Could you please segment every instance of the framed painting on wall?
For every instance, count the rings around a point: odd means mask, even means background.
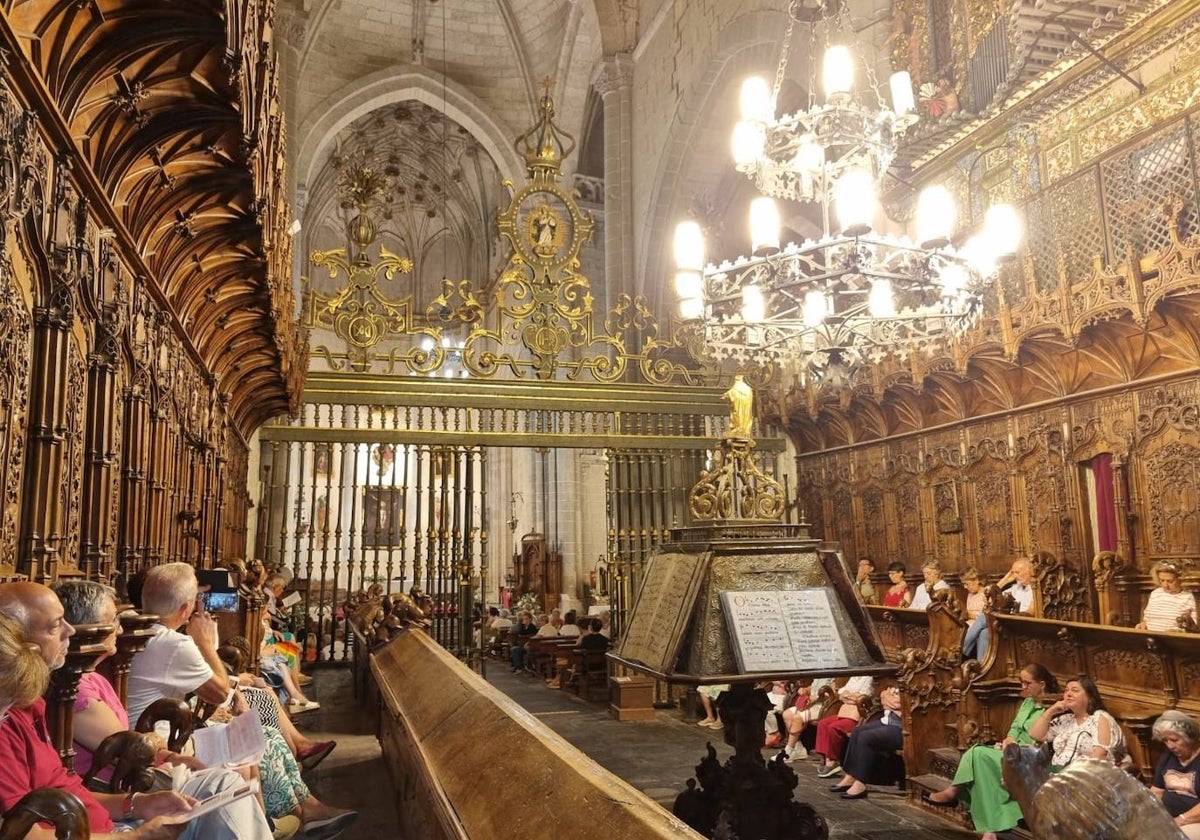
[[[401,488],[381,487],[363,487],[362,522],[362,544],[364,548],[388,548],[400,545],[404,524],[404,497]]]

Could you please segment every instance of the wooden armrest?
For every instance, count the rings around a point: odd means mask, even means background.
[[[166,720],[170,725],[170,732],[167,742],[168,750],[179,753],[190,738],[196,723],[196,716],[185,701],[177,698],[161,698],[152,703],[142,712],[134,727],[135,731],[145,733],[153,731],[157,722]]]
[[[29,793],[3,815],[3,823],[0,827],[0,840],[22,840],[36,823],[49,822],[55,826],[57,840],[90,840],[90,831],[86,809],[76,796],[64,790],[55,788],[41,788]]]
[[[102,741],[94,753],[91,765],[84,777],[84,784],[90,791],[105,793],[132,792],[146,792],[154,785],[151,770],[157,752],[144,733],[129,731],[112,733]],[[111,766],[112,774],[108,781],[100,780],[97,775]]]

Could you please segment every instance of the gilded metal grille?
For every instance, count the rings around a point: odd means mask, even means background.
[[[349,633],[341,607],[349,595],[378,583],[384,593],[421,591],[429,597],[433,636],[446,647],[464,654],[475,588],[486,585],[487,522],[486,449],[470,446],[439,446],[364,442],[275,440],[269,442],[262,469],[265,490],[260,520],[259,553],[274,566],[290,571],[302,601],[293,607],[292,628],[306,636],[306,653],[315,659],[347,659]]]
[[[1179,220],[1183,235],[1189,234],[1197,229],[1196,185],[1189,123],[1181,120],[1173,127],[1104,162],[1101,166],[1105,195],[1105,206],[1111,246],[1110,260],[1120,262],[1129,254],[1142,255],[1170,245],[1171,228],[1166,209],[1171,201],[1182,201],[1183,210]]]

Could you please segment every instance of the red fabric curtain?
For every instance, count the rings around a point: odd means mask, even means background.
[[[1111,453],[1106,453],[1095,456],[1090,463],[1094,478],[1097,531],[1097,543],[1100,551],[1115,551],[1117,547],[1117,521],[1114,503],[1115,490]]]

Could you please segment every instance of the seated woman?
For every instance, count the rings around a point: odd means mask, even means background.
[[[258,765],[265,811],[272,820],[282,822],[289,816],[304,826],[306,836],[330,839],[340,833],[357,817],[357,812],[329,807],[312,795],[300,776],[300,769],[282,736],[272,727],[264,727],[267,748]],[[111,684],[99,673],[93,671],[82,674],[75,703],[74,726],[76,771],[82,775],[90,768],[93,752],[108,735],[129,729],[128,716]],[[120,625],[111,589],[98,583],[79,579],[61,580],[55,589],[64,608],[64,620],[70,624],[114,624],[114,631],[104,642],[106,648],[101,660],[115,654]],[[203,770],[204,766],[193,757],[185,757],[167,750],[165,743],[160,742],[157,759],[160,763],[181,764],[193,770]]]
[[[1071,678],[1066,682],[1062,698],[1048,707],[1034,720],[1029,729],[1030,736],[1039,743],[1052,742],[1054,749],[1051,766],[1055,772],[1079,757],[1103,759],[1119,764],[1127,756],[1124,736],[1117,722],[1103,707],[1103,701],[1096,686],[1089,677]]]
[[[835,716],[822,718],[818,721],[816,740],[814,751],[823,757],[823,761],[817,772],[818,777],[827,778],[842,772],[841,759],[850,733],[860,721],[860,714],[858,703],[873,692],[873,679],[868,676],[856,676],[850,678],[838,692],[838,698],[841,704]]]
[[[880,698],[884,712],[881,718],[871,720],[855,728],[850,734],[842,763],[846,771],[839,782],[829,788],[832,792],[841,794],[842,799],[852,800],[865,798],[868,794],[866,784],[877,777],[880,766],[885,759],[903,747],[902,734],[901,703],[899,688],[893,685],[881,691]]]
[[[968,623],[972,622],[982,614],[986,606],[986,597],[978,571],[973,568],[967,568],[960,578],[967,593],[965,608]]]
[[[1160,741],[1166,749],[1157,764],[1151,786],[1151,793],[1159,799],[1185,835],[1193,840],[1200,837],[1200,722],[1179,710],[1168,710],[1157,719],[1152,730],[1154,739]]]
[[[792,705],[783,710],[782,717],[788,737],[785,746],[786,760],[790,762],[799,761],[807,757],[808,751],[800,741],[801,735],[808,724],[818,719],[822,710],[822,704],[818,702],[818,694],[825,685],[831,684],[831,680],[826,678],[818,678],[805,685],[801,685],[796,693]]]
[[[1162,561],[1155,565],[1153,572],[1159,586],[1151,592],[1141,622],[1136,625],[1138,629],[1145,629],[1157,632],[1178,632],[1184,629],[1180,624],[1180,620],[1193,625],[1197,622],[1196,600],[1192,592],[1183,592],[1179,566],[1168,561]]]
[[[906,569],[903,563],[896,561],[888,565],[888,576],[892,585],[885,594],[883,605],[889,607],[899,607],[906,608],[911,604],[913,596],[905,579]]]
[[[1013,829],[1022,817],[1018,804],[1003,786],[1001,780],[1001,758],[1003,748],[1011,743],[1032,744],[1034,740],[1029,731],[1033,721],[1040,716],[1049,697],[1059,692],[1057,679],[1039,663],[1029,663],[1020,672],[1020,695],[1024,699],[1016,714],[1004,740],[992,745],[978,744],[967,750],[961,758],[951,786],[932,794],[923,794],[923,800],[937,804],[949,804],[958,800],[968,805],[976,830],[983,832],[985,838],[994,838],[997,832]]]
[[[950,585],[941,577],[941,565],[936,560],[927,560],[922,566],[923,583],[918,586],[908,607],[917,610],[927,610],[932,602],[932,597],[935,592],[948,589]]]

